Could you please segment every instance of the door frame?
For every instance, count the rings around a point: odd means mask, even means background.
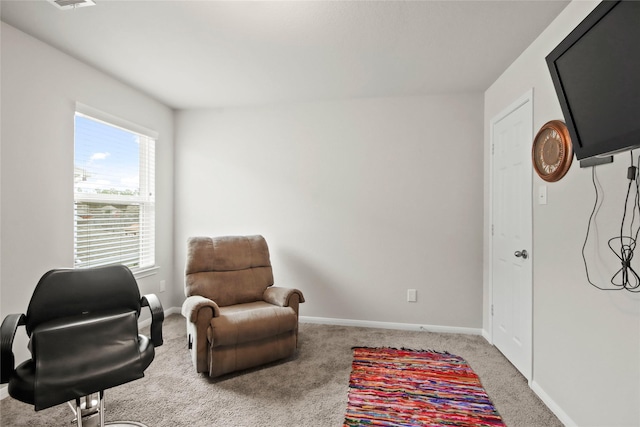
[[[488,267],[489,287],[489,292],[488,307],[485,308],[489,314],[487,337],[490,344],[494,345],[493,338],[493,316],[492,312],[494,283],[493,254],[494,241],[492,229],[494,214],[493,204],[494,200],[494,158],[493,154],[494,138],[494,128],[497,123],[516,110],[527,103],[531,103],[531,132],[530,139],[533,140],[534,106],[533,88],[531,88],[490,120],[489,128],[489,225],[488,235],[489,237],[489,263]],[[531,352],[530,356],[529,377],[527,379],[530,386],[533,380],[533,301],[533,289],[531,289],[531,317],[530,326],[531,326],[529,347]],[[533,212],[532,213],[530,226],[531,252],[533,255]],[[529,191],[529,195],[532,201],[532,210],[533,208],[533,179]],[[533,288],[533,266],[534,258],[532,255],[531,260],[532,264],[531,269],[531,285]],[[533,174],[533,167],[530,165],[530,173]]]

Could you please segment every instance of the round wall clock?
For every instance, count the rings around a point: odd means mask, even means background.
[[[534,138],[532,150],[532,159],[534,168],[540,177],[544,180],[550,182],[555,182],[562,178],[568,171],[571,165],[573,158],[573,151],[570,136],[566,126],[562,121],[556,120],[552,120],[543,125]]]

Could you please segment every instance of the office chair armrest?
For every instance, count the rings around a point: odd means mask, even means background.
[[[305,301],[302,292],[296,289],[272,286],[266,289],[263,295],[263,300],[268,303],[282,307],[292,306],[292,297],[296,297],[298,303],[302,303]]]
[[[186,298],[183,304],[181,312],[183,316],[193,323],[197,324],[200,310],[207,307],[211,308],[211,315],[207,316],[207,326],[212,317],[220,317],[220,308],[214,301],[205,297],[197,295],[193,295]]]
[[[12,347],[17,327],[25,324],[26,319],[24,314],[11,314],[6,316],[0,327],[0,383],[3,384],[8,383],[15,369],[15,358],[12,349]]]
[[[151,334],[151,340],[155,348],[163,345],[162,328],[162,323],[164,319],[164,312],[160,301],[155,294],[149,294],[143,296],[141,300],[141,306],[148,306],[151,312],[152,319],[150,328]]]

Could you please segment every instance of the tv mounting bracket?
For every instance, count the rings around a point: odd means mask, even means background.
[[[612,163],[613,161],[613,156],[608,156],[604,157],[593,157],[582,160],[580,160],[580,168],[584,168],[605,164]]]

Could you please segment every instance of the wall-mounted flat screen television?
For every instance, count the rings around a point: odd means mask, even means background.
[[[578,160],[596,156],[608,155],[640,146],[640,1],[634,0],[602,1],[546,58],[547,63],[572,141],[574,152]]]

